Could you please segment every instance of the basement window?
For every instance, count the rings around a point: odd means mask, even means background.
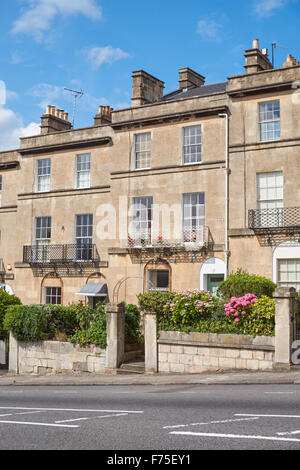
[[[170,286],[169,271],[167,270],[148,270],[148,291],[158,290],[162,291],[169,290]]]
[[[46,304],[57,305],[61,305],[62,295],[61,291],[61,287],[45,287],[45,296],[44,303]]]

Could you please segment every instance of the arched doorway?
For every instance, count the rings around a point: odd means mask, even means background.
[[[216,258],[208,258],[202,265],[200,271],[200,290],[207,290],[215,294],[220,283],[225,279],[226,273],[226,267],[225,263],[222,259]]]

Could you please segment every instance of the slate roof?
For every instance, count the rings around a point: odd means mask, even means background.
[[[226,88],[227,82],[220,82],[218,83],[205,85],[200,87],[195,87],[189,88],[185,91],[179,89],[164,96],[160,101],[166,101],[184,98],[188,98],[198,96],[203,96],[218,93],[225,92]]]

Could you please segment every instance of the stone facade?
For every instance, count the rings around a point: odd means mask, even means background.
[[[143,71],[133,72],[132,107],[115,111],[108,107],[100,107],[92,126],[82,129],[71,129],[67,114],[49,107],[42,117],[42,135],[20,138],[20,149],[0,153],[0,174],[2,178],[0,217],[1,242],[0,253],[4,267],[1,272],[1,281],[27,304],[46,302],[46,288],[60,289],[60,302],[66,305],[79,300],[87,301],[92,298],[77,295],[87,283],[107,283],[109,301],[137,303],[136,295],[150,289],[149,272],[168,271],[168,288],[178,291],[186,289],[209,288],[212,275],[217,281],[238,267],[279,281],[278,259],[300,260],[300,217],[296,210],[290,223],[283,217],[270,227],[259,223],[255,227],[249,223],[249,211],[258,209],[257,180],[259,174],[280,172],[283,179],[283,194],[281,204],[287,210],[300,207],[300,194],[297,186],[300,175],[300,109],[294,86],[300,79],[300,66],[296,60],[289,60],[282,68],[274,69],[255,41],[252,48],[246,51],[246,72],[218,84],[206,85],[203,76],[186,67],[179,72],[179,90],[163,96],[164,82]],[[203,204],[201,244],[197,245],[183,239],[179,243],[172,239],[164,245],[153,238],[150,243],[134,247],[128,241],[132,217],[127,212],[134,198],[152,197],[154,205],[161,207],[165,204],[170,212],[170,229],[177,228],[170,209],[183,206],[183,195],[202,194]],[[93,259],[80,261],[73,254],[65,255],[68,246],[76,244],[75,216],[93,215]],[[259,104],[273,101],[280,102],[280,138],[261,142],[259,129]],[[43,260],[35,250],[37,243],[36,222],[39,217],[51,217],[51,236],[49,242],[57,254]],[[184,129],[201,127],[201,160],[184,162]],[[90,181],[86,187],[76,187],[76,156],[90,154]],[[147,133],[150,137],[150,162],[140,168],[135,167],[136,143],[140,135]],[[37,167],[39,160],[51,159],[50,187],[45,191],[37,191]],[[290,249],[281,250],[281,245],[290,243]],[[165,214],[160,214],[160,220],[166,220]]]
[[[159,334],[158,347],[158,372],[163,373],[201,373],[207,371],[243,369],[260,371],[273,370],[275,343],[274,337],[254,337],[243,335],[239,335],[199,333],[187,333],[168,331],[161,331]]]

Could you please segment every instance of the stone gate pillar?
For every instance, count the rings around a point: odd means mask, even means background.
[[[156,313],[152,312],[144,312],[144,325],[145,333],[144,331],[145,339],[145,373],[158,373],[158,361],[157,338],[157,318]]]
[[[291,363],[291,347],[294,337],[294,325],[295,305],[296,289],[292,287],[277,287],[273,295],[275,302],[275,367],[282,367],[289,368]]]
[[[122,363],[124,359],[125,341],[125,308],[123,304],[109,303],[111,304],[107,304],[105,308],[107,321],[107,337],[106,360],[106,373],[115,373]]]

